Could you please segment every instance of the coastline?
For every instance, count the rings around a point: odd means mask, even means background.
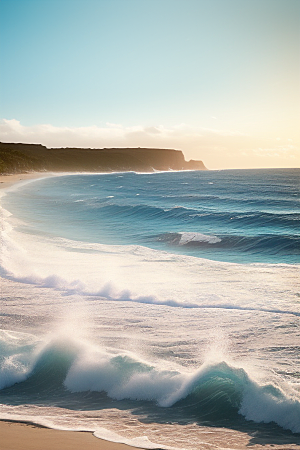
[[[32,179],[45,178],[50,176],[52,172],[32,172],[28,173],[23,173],[4,175],[0,175],[0,189],[5,189],[21,181],[24,181]]]
[[[4,450],[39,450],[43,447],[43,450],[83,450],[81,449],[90,450],[128,450],[136,448],[128,445],[108,441],[95,437],[92,432],[66,431],[42,427],[34,424],[17,421],[12,421],[0,419],[0,431],[1,441],[0,448]],[[0,175],[0,190],[8,188],[20,182],[33,179],[44,178],[51,176],[52,172],[32,172],[30,173],[24,173],[5,175]]]
[[[81,449],[90,450],[129,450],[135,448],[124,444],[116,443],[97,438],[91,432],[79,431],[66,431],[47,428],[29,423],[0,420],[0,431],[1,441],[0,448],[4,450],[83,450]]]
[[[128,450],[136,448],[131,446],[139,443],[123,440],[131,445],[117,443],[97,438],[97,432],[94,436],[92,431],[80,431],[80,426],[72,432],[55,428],[56,424],[44,423],[48,426],[53,426],[53,428],[48,428],[26,421],[26,413],[16,416],[12,422],[9,415],[4,415],[0,422],[0,450],[38,450],[42,448],[46,450],[74,450],[86,447],[86,450],[94,449],[105,450]],[[257,448],[264,446],[266,450],[275,447],[290,450],[299,448],[300,444],[297,438],[285,436],[276,438],[260,436],[259,432],[246,433],[233,427],[233,430],[229,429],[224,431],[228,436],[231,432],[232,447],[241,449],[250,446]],[[22,192],[22,186],[32,181],[63,175],[65,173],[41,172],[28,173],[0,176],[0,196],[2,188],[14,191],[14,185],[19,186]],[[199,430],[199,444],[194,448],[202,448],[211,449],[222,445],[223,434],[221,429],[212,428],[211,430]],[[5,283],[1,286],[1,292],[5,301],[7,291],[8,295],[6,303],[6,307],[9,313],[10,301],[20,297],[22,306],[23,301],[22,288],[29,296],[27,287],[13,280],[4,279]],[[36,291],[31,296],[41,301],[43,292],[40,287],[31,285],[31,289]],[[116,427],[120,423],[116,417],[110,419],[111,425]],[[13,283],[20,285],[19,290],[13,290]],[[97,427],[87,425],[85,430],[93,430]],[[73,423],[67,419],[65,427]],[[103,439],[110,439],[105,433]],[[152,439],[153,443],[160,440]],[[7,326],[7,330],[14,328]],[[141,436],[147,435],[142,432]]]

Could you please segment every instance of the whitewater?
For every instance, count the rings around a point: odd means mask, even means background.
[[[102,438],[143,448],[192,449],[217,449],[270,448],[295,449],[300,447],[300,309],[299,272],[300,252],[299,169],[200,171],[140,173],[69,174],[22,182],[1,192],[1,240],[0,419],[27,421],[58,429],[87,430]]]

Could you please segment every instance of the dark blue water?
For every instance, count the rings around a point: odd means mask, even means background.
[[[93,430],[98,437],[130,443],[142,448],[198,449],[202,442],[206,449],[278,448],[290,449],[300,445],[299,344],[300,336],[299,267],[293,263],[299,263],[299,170],[247,170],[157,173],[151,174],[124,173],[56,176],[15,186],[1,198],[1,265],[0,389],[1,419],[30,421],[55,428]]]
[[[83,241],[110,244],[135,244],[161,250],[228,262],[300,263],[300,169],[274,169],[270,170],[240,170],[185,172],[175,172],[148,174],[124,173],[120,174],[78,175],[51,178],[24,186],[22,192],[8,194],[4,201],[12,212],[14,206],[19,215],[33,223],[34,230],[52,235]]]

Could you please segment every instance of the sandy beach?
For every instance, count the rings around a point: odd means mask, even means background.
[[[43,178],[49,176],[49,173],[45,172],[32,172],[28,173],[24,173],[5,175],[0,175],[0,189],[4,189],[9,187],[16,183],[20,182],[21,181],[25,181],[31,179]]]
[[[41,427],[31,424],[12,422],[0,421],[0,434],[1,438],[0,447],[1,450],[80,450],[129,450],[133,448],[124,444],[119,444],[106,441],[94,437],[92,433],[88,432],[81,432],[54,430]]]
[[[153,216],[152,200],[159,198],[164,212],[167,189],[173,179],[172,204],[186,204],[198,214],[190,194],[199,195],[197,204],[201,205],[203,193],[210,199],[212,186],[218,196],[217,211],[223,211],[222,191],[227,182],[227,195],[232,202],[240,188],[241,173],[205,173],[193,181],[193,174],[165,174],[155,175],[111,174],[90,180],[85,177],[59,179],[63,172],[36,172],[0,176],[1,206],[12,214],[11,221],[4,216],[1,249],[1,352],[8,364],[2,364],[6,378],[0,377],[1,396],[0,450],[132,449],[145,446],[209,450],[222,449],[300,449],[298,377],[291,378],[298,363],[299,310],[293,293],[298,291],[298,269],[292,264],[273,265],[235,264],[162,252],[141,246],[136,254],[124,246],[101,246],[93,232],[95,213],[106,203],[116,207],[121,203],[130,219],[125,227],[119,216],[115,223],[132,235],[135,223],[132,219],[131,205],[122,204],[118,188],[123,187],[124,198],[134,199],[137,191],[146,197],[138,228]],[[64,231],[59,221],[74,222],[85,217],[87,211],[90,215],[83,229],[89,233],[89,242],[66,235],[66,246],[52,238]],[[245,189],[254,186],[257,179],[262,183],[269,174],[245,173]],[[271,172],[269,178],[279,174],[282,178],[283,193],[292,180],[297,181],[297,173]],[[118,290],[112,298],[102,287],[111,276]],[[278,214],[261,218],[261,212],[252,211],[258,222],[264,226],[274,215],[275,227]],[[123,274],[109,273],[98,280],[105,267],[119,267]],[[35,221],[43,220],[50,216],[50,228],[35,228]],[[95,208],[95,201],[88,210],[84,200],[101,199],[100,208]],[[13,224],[24,213],[24,232]],[[182,209],[174,207],[175,220],[181,223]],[[273,199],[285,211],[286,205],[275,192]],[[250,199],[261,200],[259,187]],[[239,228],[247,240],[247,224]],[[136,289],[122,298],[124,288]],[[155,191],[147,197],[149,181]],[[271,182],[263,185],[269,197]],[[277,249],[277,234],[270,244]],[[191,231],[187,228],[184,237],[190,237]],[[284,353],[280,359],[274,348]],[[286,370],[288,378],[280,383]],[[158,297],[144,297],[149,292]],[[37,184],[28,181],[45,179]],[[244,196],[237,207],[243,207]],[[217,235],[200,237],[216,239]],[[165,399],[172,400],[166,407]]]
[[[1,438],[0,445],[0,450],[39,450],[43,447],[43,450],[82,450],[83,448],[86,450],[113,450],[124,450],[134,448],[127,445],[114,443],[94,437],[92,433],[86,432],[63,431],[44,428],[32,424],[13,422],[0,421],[0,434]],[[4,189],[9,187],[18,182],[33,179],[41,178],[49,176],[49,173],[32,172],[31,173],[4,175],[0,175],[0,189]]]

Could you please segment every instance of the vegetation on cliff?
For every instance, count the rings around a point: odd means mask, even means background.
[[[75,171],[86,172],[121,171],[126,171],[130,170],[137,171],[174,170],[204,170],[206,169],[202,161],[186,161],[182,152],[177,150],[165,149],[131,148],[94,149],[84,148],[48,148],[44,146],[35,144],[0,143],[0,174],[18,173],[34,171],[62,171],[71,172]]]

